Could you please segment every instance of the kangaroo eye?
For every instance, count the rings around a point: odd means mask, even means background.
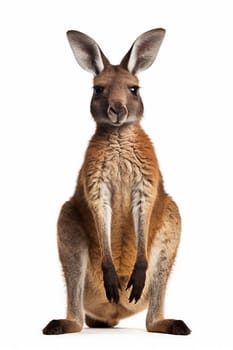
[[[104,90],[104,87],[100,86],[94,86],[93,88],[96,95],[100,95]]]
[[[131,86],[133,87],[129,87],[129,89],[132,94],[132,95],[137,96],[138,90],[139,90],[139,86]]]

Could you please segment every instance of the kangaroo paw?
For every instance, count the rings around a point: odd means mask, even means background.
[[[140,298],[145,284],[146,274],[146,272],[147,264],[142,264],[136,263],[133,271],[129,280],[126,290],[132,287],[131,293],[129,297],[129,302],[131,303],[134,299],[135,301],[135,305]]]
[[[121,291],[121,287],[114,265],[111,263],[103,263],[102,265],[103,275],[104,285],[107,299],[108,299],[110,303],[115,302],[113,303],[118,303],[119,301],[119,288]]]

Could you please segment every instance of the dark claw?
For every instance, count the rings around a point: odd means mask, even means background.
[[[134,299],[136,304],[140,298],[145,284],[146,274],[146,270],[147,266],[142,266],[135,264],[135,266],[131,276],[127,285],[126,291],[127,290],[132,287],[132,290],[129,297],[129,303],[131,303]]]
[[[119,303],[120,296],[119,295],[119,289],[122,290],[121,287],[118,277],[116,273],[114,265],[110,262],[109,262],[102,265],[103,275],[104,285],[106,293],[106,296],[110,303]]]
[[[141,296],[144,286],[144,284],[140,284],[142,285],[134,285],[131,292],[129,299],[129,303],[130,303],[134,300],[135,300],[135,304],[137,303]]]
[[[132,279],[132,274],[130,278],[130,279],[127,285],[126,290],[130,289],[130,288],[132,285],[133,284]]]

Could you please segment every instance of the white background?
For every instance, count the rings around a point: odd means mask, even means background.
[[[0,1],[0,116],[1,120],[0,129],[0,206],[0,266],[1,270],[0,305],[0,348],[5,349],[79,349],[90,346],[106,349],[124,348],[128,347],[162,349],[232,349],[232,239],[232,177],[232,138],[233,26],[231,1],[174,1],[136,1],[89,1],[9,1]],[[69,29],[75,29],[85,32],[95,39],[112,63],[118,63],[138,35],[145,31],[157,27],[167,28],[167,33],[156,61],[150,69],[139,76],[141,83],[145,109],[144,127],[154,142],[167,190],[177,200],[183,219],[183,235],[175,267],[170,280],[166,305],[166,316],[184,319],[193,331],[187,338],[145,333],[145,313],[122,321],[116,330],[94,330],[86,328],[79,334],[49,337],[43,336],[40,331],[51,319],[65,316],[65,290],[56,247],[56,221],[60,206],[73,193],[77,174],[82,162],[85,149],[95,127],[89,112],[89,103],[93,78],[77,65],[66,39],[65,32]]]

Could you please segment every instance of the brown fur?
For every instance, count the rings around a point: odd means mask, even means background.
[[[181,222],[179,212],[175,203],[165,192],[157,160],[152,143],[141,127],[140,122],[143,112],[143,106],[139,93],[135,94],[129,89],[138,85],[138,78],[126,69],[130,51],[119,66],[112,66],[101,52],[105,68],[100,72],[101,63],[94,68],[98,73],[94,79],[94,86],[104,87],[102,92],[94,92],[91,104],[92,114],[97,124],[96,131],[87,148],[84,162],[79,175],[75,192],[71,199],[62,208],[58,222],[58,247],[67,286],[67,320],[52,320],[43,331],[46,335],[79,331],[83,328],[84,316],[88,327],[111,327],[117,324],[120,320],[148,307],[146,326],[148,331],[176,334],[188,334],[190,331],[183,321],[171,320],[164,320],[163,307],[167,282],[176,254],[180,238]],[[117,126],[113,125],[117,117],[121,124]]]

